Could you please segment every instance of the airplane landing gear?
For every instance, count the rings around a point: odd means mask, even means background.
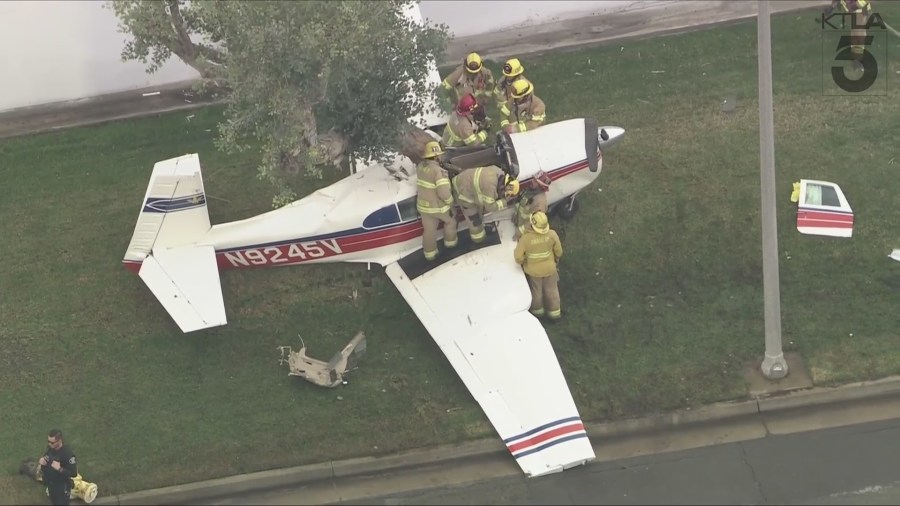
[[[577,194],[574,194],[567,199],[559,202],[554,208],[555,214],[564,219],[568,220],[574,217],[579,208],[579,202],[576,198]]]

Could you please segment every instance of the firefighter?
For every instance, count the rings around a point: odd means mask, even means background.
[[[444,246],[451,249],[457,245],[457,225],[452,211],[454,203],[449,179],[445,170],[434,158],[443,155],[443,150],[438,142],[432,141],[426,144],[423,159],[417,166],[417,209],[421,216],[423,228],[423,253],[427,261],[433,261],[438,257],[437,238],[437,232],[439,225],[443,222],[444,238]]]
[[[532,84],[526,79],[519,79],[512,84],[511,99],[505,104],[510,113],[500,122],[500,127],[508,133],[523,132],[537,128],[544,122],[546,116],[544,102],[534,94]]]
[[[486,235],[483,219],[484,215],[490,212],[505,209],[519,192],[519,183],[497,166],[482,167],[466,169],[452,179],[454,195],[462,210],[468,224],[471,238],[473,242],[478,243],[482,242]]]
[[[494,95],[501,119],[509,115],[509,110],[506,105],[511,97],[512,85],[516,80],[525,79],[524,72],[524,68],[521,64],[518,58],[512,58],[506,61],[502,69],[503,78],[499,81],[494,89]]]
[[[477,146],[485,143],[487,139],[487,131],[484,126],[478,123],[473,116],[476,110],[481,108],[472,94],[468,94],[460,98],[455,112],[444,129],[443,136],[443,143],[448,147]]]
[[[531,292],[532,298],[530,312],[538,317],[547,316],[552,323],[559,321],[561,317],[560,297],[558,287],[558,276],[557,265],[563,253],[561,242],[556,232],[550,229],[547,216],[542,210],[532,214],[530,218],[531,228],[519,239],[514,252],[515,261],[523,266]]]
[[[516,205],[516,213],[515,217],[516,229],[514,236],[514,240],[518,240],[526,231],[531,229],[530,220],[531,214],[540,210],[546,214],[548,211],[548,204],[547,193],[549,189],[551,181],[550,177],[543,171],[540,171],[534,175],[532,180],[522,184],[521,189]]]
[[[467,94],[472,94],[484,110],[493,97],[495,84],[492,72],[483,65],[482,58],[475,52],[469,54],[457,68],[443,80],[442,84],[445,91],[455,90],[455,96],[451,98],[455,102]]]

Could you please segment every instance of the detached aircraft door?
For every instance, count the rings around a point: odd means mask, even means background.
[[[797,219],[797,228],[799,232],[805,234],[838,237],[851,237],[852,233],[854,218],[852,210],[846,198],[838,185],[830,182],[811,180],[801,180]]]

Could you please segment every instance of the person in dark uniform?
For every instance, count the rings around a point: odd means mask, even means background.
[[[53,428],[48,435],[48,447],[44,454],[39,461],[43,477],[43,481],[46,485],[51,502],[53,506],[61,505],[66,506],[70,504],[70,494],[73,484],[73,478],[77,475],[76,458],[70,448],[64,445],[62,431]]]

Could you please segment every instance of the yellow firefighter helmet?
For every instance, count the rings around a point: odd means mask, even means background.
[[[520,189],[520,185],[518,180],[512,177],[508,174],[503,174],[500,178],[500,187],[505,197],[513,197],[519,194]]]
[[[483,63],[481,58],[479,54],[473,52],[468,55],[465,60],[465,67],[467,72],[475,74],[481,71]]]
[[[549,224],[548,219],[545,213],[541,211],[537,211],[532,213],[530,219],[531,224],[534,231],[539,234],[544,234],[548,233],[549,229]]]
[[[503,75],[508,77],[512,77],[520,75],[524,72],[524,68],[521,64],[518,58],[511,58],[505,62],[502,71]]]
[[[422,157],[426,159],[432,158],[445,154],[439,142],[433,141],[429,141],[425,146]]]
[[[512,84],[512,92],[511,94],[514,99],[521,99],[530,95],[533,93],[533,86],[528,80],[524,79],[519,79]]]

